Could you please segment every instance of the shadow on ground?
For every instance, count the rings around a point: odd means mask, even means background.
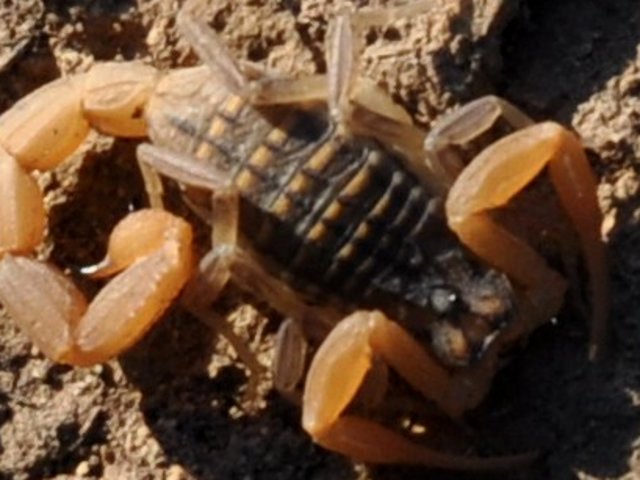
[[[498,93],[517,102],[523,109],[536,118],[551,118],[568,125],[577,106],[603,87],[610,78],[621,73],[627,65],[635,60],[640,39],[640,12],[636,0],[622,0],[610,2],[571,0],[560,2],[552,0],[530,0],[523,3],[522,14],[510,24],[503,38],[504,73]]]

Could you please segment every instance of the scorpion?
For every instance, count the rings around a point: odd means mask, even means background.
[[[127,350],[147,332],[180,294],[187,309],[209,324],[214,316],[212,304],[230,282],[265,300],[289,319],[282,324],[274,369],[277,388],[290,392],[305,374],[305,344],[312,341],[319,345],[307,370],[302,398],[302,426],[316,442],[328,449],[366,462],[418,464],[461,471],[500,468],[531,460],[527,453],[488,458],[459,455],[425,446],[348,408],[369,378],[382,385],[387,377],[370,374],[380,362],[392,368],[409,386],[446,415],[456,419],[482,402],[498,369],[501,353],[558,314],[569,283],[529,241],[503,224],[498,213],[513,204],[518,194],[543,181],[553,187],[563,218],[575,234],[586,266],[591,303],[591,352],[594,356],[604,344],[609,296],[605,249],[599,232],[602,219],[596,197],[596,180],[578,137],[554,122],[536,123],[503,98],[484,96],[444,116],[428,134],[413,124],[410,117],[380,86],[355,74],[362,29],[438,8],[438,2],[421,0],[399,7],[340,8],[327,33],[327,73],[293,79],[234,60],[214,31],[184,6],[177,17],[178,28],[204,64],[163,72],[137,62],[100,62],[84,73],[53,81],[25,97],[0,117],[0,302],[33,342],[52,361],[81,366],[104,362]],[[46,222],[43,195],[30,172],[52,169],[65,160],[83,141],[91,128],[112,136],[151,139],[136,149],[151,207],[129,214],[112,230],[104,260],[81,271],[95,278],[113,277],[90,303],[59,268],[29,256],[43,240]],[[194,253],[192,226],[163,208],[162,180],[165,176],[180,184],[185,199],[211,226],[211,249],[199,260]],[[485,142],[469,162],[463,153],[465,144]]]

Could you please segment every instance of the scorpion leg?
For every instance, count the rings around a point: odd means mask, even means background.
[[[311,75],[306,77],[294,78],[267,76],[253,81],[249,84],[248,91],[248,97],[254,105],[258,106],[265,105],[276,105],[299,104],[306,102],[321,102],[326,101],[328,92],[327,87],[327,75]]]
[[[316,353],[307,376],[303,400],[303,426],[315,441],[326,448],[363,461],[375,463],[399,463],[418,464],[438,468],[460,470],[492,470],[518,467],[533,460],[533,455],[529,454],[490,458],[469,457],[441,452],[418,445],[401,435],[372,421],[353,415],[343,413],[361,387],[375,355],[379,355],[411,385],[452,417],[460,416],[463,411],[475,405],[484,395],[488,382],[473,383],[479,378],[457,377],[445,369],[423,349],[421,345],[397,324],[387,319],[382,313],[359,311],[345,318],[330,333]]]
[[[260,266],[259,260],[236,245],[230,244],[216,245],[201,261],[198,273],[188,286],[184,296],[185,307],[205,323],[221,333],[231,344],[241,359],[253,374],[252,379],[257,381],[264,369],[244,343],[229,326],[210,306],[229,281],[251,294],[266,300],[277,310],[284,313],[304,325],[305,336],[321,338],[329,331],[331,320],[339,317],[338,313],[328,308],[311,308],[299,300],[295,292],[283,282],[275,278]],[[300,375],[295,373],[303,370],[305,359],[304,354],[286,357],[295,352],[304,352],[306,346],[300,343],[300,336],[296,337],[287,336],[278,343],[276,351],[277,360],[274,364],[275,384],[277,388],[284,385],[282,390],[285,395],[291,397],[291,392],[287,385],[299,383]]]
[[[464,244],[485,261],[505,273],[519,286],[525,290],[525,296],[531,308],[530,329],[554,316],[561,307],[563,294],[566,287],[564,279],[547,265],[540,255],[525,243],[494,222],[490,215],[490,210],[507,204],[512,197],[524,188],[546,167],[562,205],[578,233],[587,265],[592,298],[591,353],[592,358],[602,349],[606,335],[606,322],[609,303],[609,288],[605,250],[600,234],[602,216],[597,203],[596,180],[579,141],[573,134],[557,124],[549,122],[531,126],[513,133],[485,149],[462,172],[450,190],[446,205],[448,222]]]
[[[358,126],[365,125],[364,132],[416,153],[422,153],[423,132],[412,125],[411,118],[403,108],[395,103],[385,91],[369,79],[356,77],[355,66],[359,49],[353,31],[354,17],[360,19],[360,12],[353,16],[348,9],[342,9],[335,19],[329,32],[327,54],[328,74],[291,78],[262,73],[257,80],[248,80],[216,34],[192,12],[193,8],[185,6],[180,12],[178,25],[198,54],[213,71],[220,72],[230,90],[248,99],[254,105],[280,105],[316,102],[327,102],[334,122],[343,126],[340,133],[344,134],[348,131],[359,133]],[[433,2],[416,2],[410,6],[396,7],[397,13],[388,18],[393,19],[419,12],[424,13],[434,6]],[[386,9],[366,9],[366,13],[362,19],[355,21],[358,25],[364,26],[372,22],[382,24],[388,17]],[[352,110],[359,108],[356,116]]]
[[[197,13],[192,11],[198,2],[189,1],[179,10],[176,20],[177,26],[182,36],[187,40],[198,56],[212,71],[216,76],[222,80],[231,91],[238,94],[247,90],[248,81],[240,68],[214,30],[209,27],[206,23],[198,19]]]
[[[445,193],[449,189],[465,166],[463,161],[452,147],[462,146],[488,131],[502,117],[515,131],[534,124],[532,120],[518,109],[507,101],[495,96],[485,96],[464,105],[453,112],[446,115],[437,122],[424,141],[424,151],[426,151],[426,160],[429,164],[431,169],[439,173],[441,179],[442,189]]]
[[[187,1],[180,11],[177,18],[177,24],[183,37],[187,40],[198,56],[227,86],[234,93],[250,99],[254,105],[266,105],[287,104],[314,101],[325,101],[327,97],[327,77],[323,75],[312,75],[308,77],[293,79],[261,72],[254,72],[254,76],[259,75],[258,80],[249,80],[245,74],[214,30],[201,20],[196,10],[200,1]]]
[[[139,162],[162,174],[186,185],[207,190],[214,191],[227,188],[230,182],[229,173],[220,168],[216,168],[215,162],[202,163],[192,156],[187,155],[148,143],[144,143],[138,146],[137,155]]]
[[[424,13],[434,6],[434,2],[416,2],[404,7],[394,7],[390,13],[387,8],[362,9],[353,14],[349,8],[342,8],[330,28],[327,51],[328,77],[327,101],[332,118],[338,126],[338,134],[347,134],[362,135],[375,138],[403,153],[410,161],[410,168],[426,182],[437,189],[442,183],[424,161],[423,145],[425,136],[422,130],[414,126],[409,114],[372,80],[356,76],[357,57],[362,48],[358,40],[362,31],[365,27],[413,13]]]
[[[337,313],[329,309],[317,309],[306,306],[286,283],[276,279],[261,267],[261,262],[238,245],[239,198],[236,190],[228,186],[213,192],[212,199],[212,250],[202,258],[197,273],[187,287],[182,300],[188,310],[227,339],[243,362],[252,373],[251,380],[254,382],[260,379],[264,369],[242,339],[237,336],[225,320],[210,307],[229,282],[258,297],[265,299],[278,310],[305,324],[305,332],[312,336],[323,337],[330,326],[326,323],[338,317]],[[277,387],[283,386],[283,393],[291,393],[286,385],[297,383],[302,375],[305,359],[304,351],[306,347],[302,336],[287,335],[283,339],[282,335],[276,351],[275,383]],[[286,321],[283,329],[290,333],[292,328]],[[303,352],[298,355],[294,352]]]
[[[45,226],[45,211],[42,193],[34,178],[25,171],[15,159],[0,147],[0,259],[6,252],[21,253],[28,253],[38,246],[42,242]]]
[[[275,352],[272,367],[274,386],[279,393],[285,398],[296,404],[301,404],[301,394],[298,387],[305,374],[306,362],[308,347],[307,339],[301,327],[300,322],[292,318],[288,318],[283,321],[278,330],[276,337],[274,351]]]
[[[342,126],[345,131],[358,125],[354,109],[359,105],[383,119],[392,120],[406,128],[413,125],[411,119],[405,110],[394,102],[385,91],[369,79],[359,78],[357,74],[357,60],[363,48],[362,41],[362,33],[366,27],[385,24],[396,19],[412,15],[426,13],[431,9],[441,5],[437,2],[427,0],[414,2],[404,6],[377,8],[364,8],[355,12],[349,7],[340,8],[329,28],[327,46],[327,100],[330,115],[338,126]]]
[[[216,170],[213,164],[206,166],[200,165],[191,157],[150,144],[143,144],[138,147],[137,155],[140,162],[157,171],[187,185],[213,191],[211,215],[213,251],[201,260],[197,273],[188,284],[181,301],[189,311],[204,323],[224,337],[231,345],[252,374],[251,378],[257,380],[264,369],[249,349],[222,317],[210,307],[230,279],[230,272],[225,261],[225,246],[235,245],[238,225],[238,201],[236,192],[228,187],[230,180],[228,172]]]
[[[380,13],[388,9],[366,9],[367,13],[361,20],[360,11],[353,15],[348,8],[343,8],[332,22],[328,35],[327,58],[327,75],[319,74],[296,78],[267,75],[260,79],[248,82],[247,86],[248,96],[254,105],[272,105],[311,102],[327,102],[332,116],[338,124],[352,120],[350,103],[358,104],[383,118],[392,120],[406,127],[412,125],[411,119],[404,109],[395,103],[383,89],[370,79],[357,77],[355,66],[361,48],[355,37],[354,25],[365,26],[372,22],[381,24],[385,23]],[[412,5],[410,9],[399,8],[406,15],[416,12],[416,7]],[[421,5],[417,9],[424,14],[426,6]],[[215,40],[217,48],[224,48],[219,40]],[[416,2],[420,4],[432,3],[434,2]],[[199,29],[207,28],[201,24]]]
[[[82,366],[106,361],[133,345],[155,322],[178,294],[190,276],[192,268],[191,227],[185,222],[162,210],[142,210],[129,215],[117,225],[110,236],[107,258],[96,267],[85,271],[97,278],[121,272],[104,287],[88,306],[82,294],[64,274],[51,266],[26,257],[17,257],[7,254],[0,262],[0,299],[12,317],[29,335],[38,348],[54,361]]]
[[[141,163],[147,165],[161,173],[187,185],[212,191],[212,205],[209,218],[212,228],[212,250],[202,258],[197,273],[187,287],[183,296],[183,304],[195,316],[225,337],[252,374],[251,378],[254,382],[261,378],[263,368],[241,338],[237,336],[231,327],[211,306],[226,285],[231,281],[251,293],[266,299],[280,311],[296,319],[309,324],[305,331],[319,338],[323,337],[330,327],[325,323],[331,318],[338,318],[337,314],[324,311],[316,313],[297,299],[297,295],[283,282],[275,279],[259,265],[259,261],[237,246],[239,211],[237,192],[230,186],[229,172],[215,169],[210,162],[205,166],[199,165],[195,159],[173,151],[148,144],[142,144],[138,149],[138,157]],[[278,369],[274,369],[276,386],[286,394],[291,393],[286,385],[298,382],[301,375],[294,373],[301,370],[300,365],[304,366],[305,356],[292,354],[304,350],[307,346],[293,340],[300,340],[300,336],[282,335],[276,351]]]
[[[269,75],[254,81],[250,81],[241,69],[215,31],[199,18],[196,10],[200,1],[187,1],[180,11],[177,17],[177,25],[183,37],[187,40],[198,56],[226,85],[233,92],[249,99],[256,105],[268,105],[298,103],[308,101],[323,101],[327,99],[327,77],[323,75],[316,75],[299,79],[292,79]]]
[[[222,243],[216,245],[202,258],[197,274],[190,283],[184,295],[184,301],[187,308],[205,323],[220,331],[230,342],[238,354],[251,370],[261,372],[263,368],[258,364],[252,368],[256,361],[251,359],[253,356],[240,339],[234,340],[235,335],[227,336],[228,326],[210,307],[226,285],[230,282],[247,292],[265,300],[277,310],[301,323],[306,336],[319,339],[324,337],[336,319],[340,317],[338,312],[328,307],[310,307],[298,299],[298,295],[284,282],[274,277],[261,266],[261,260],[234,243]],[[303,349],[299,344],[292,343],[290,337],[285,342],[281,342],[276,355],[282,357],[288,352]],[[283,379],[280,383],[287,384],[292,381]],[[292,376],[293,369],[285,374]],[[289,362],[295,360],[292,358],[284,361]],[[304,357],[298,360],[304,363]],[[215,232],[217,222],[213,226]],[[281,366],[284,359],[280,358]],[[297,342],[297,336],[292,339]],[[280,368],[275,372],[284,370]]]

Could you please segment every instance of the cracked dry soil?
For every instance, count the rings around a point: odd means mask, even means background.
[[[611,356],[598,365],[589,364],[584,354],[588,331],[580,315],[566,311],[557,323],[540,329],[497,377],[492,392],[480,408],[466,417],[471,443],[481,454],[538,449],[542,456],[532,467],[509,475],[519,479],[640,479],[640,190],[640,11],[637,0],[453,0],[449,10],[368,30],[361,72],[377,81],[426,128],[443,113],[484,93],[504,96],[536,119],[552,119],[572,127],[582,136],[600,181],[600,204],[607,217],[603,228],[609,247],[613,287]],[[19,480],[81,478],[136,479],[342,479],[468,478],[473,476],[402,467],[366,467],[314,447],[299,427],[299,410],[272,392],[269,378],[262,379],[261,395],[249,410],[243,398],[247,383],[245,371],[226,343],[175,306],[141,343],[117,360],[87,370],[51,364],[38,353],[3,313],[0,329],[0,478]],[[140,60],[162,68],[190,65],[196,60],[174,30],[174,15],[182,2],[172,0],[8,0],[0,3],[0,112],[32,90],[60,76],[86,70],[95,60]],[[100,259],[109,230],[128,210],[145,205],[145,197],[133,157],[136,143],[94,135],[69,162],[39,178],[45,189],[51,224],[48,239],[38,254],[72,270]],[[329,13],[339,0],[208,0],[208,19],[235,55],[295,76],[325,70],[323,41]],[[246,299],[231,290],[219,306],[263,363],[269,364],[277,316],[258,302],[259,310],[244,304]],[[78,276],[77,281],[89,295],[100,286]],[[385,3],[359,0],[358,5]]]

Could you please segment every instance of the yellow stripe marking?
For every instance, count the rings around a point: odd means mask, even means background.
[[[356,239],[360,240],[364,240],[370,236],[373,230],[367,222],[362,222],[358,227],[354,233],[354,234],[353,238]]]
[[[364,192],[369,187],[371,178],[370,171],[366,168],[362,168],[350,181],[341,192],[341,195],[344,195],[348,197],[356,197],[360,194]]]
[[[212,122],[208,132],[209,136],[215,139],[219,138],[220,136],[224,134],[227,126],[227,122],[223,118],[215,116]]]
[[[307,235],[307,239],[312,241],[319,242],[327,236],[328,231],[323,224],[319,222],[314,225]]]
[[[296,194],[304,194],[310,191],[313,183],[306,175],[299,173],[291,180],[288,186],[288,190]]]
[[[333,158],[333,157],[336,152],[336,145],[332,142],[325,142],[318,150],[308,161],[305,167],[310,170],[317,173],[321,173],[327,166]]]
[[[223,118],[219,117],[214,117],[208,130],[207,135],[211,138],[216,139],[221,137],[224,133],[227,127],[227,122]],[[215,148],[208,142],[205,141],[200,144],[197,149],[195,154],[196,158],[203,159],[207,159],[212,158],[215,152]]]
[[[249,160],[249,163],[257,168],[263,169],[268,166],[271,162],[273,155],[269,148],[263,145],[261,145],[253,152]]]
[[[253,152],[248,162],[254,168],[262,170],[269,166],[273,157],[272,153],[268,147],[261,145]],[[243,191],[248,192],[255,188],[262,180],[257,173],[245,167],[238,176],[236,180],[236,185]]]
[[[291,122],[286,122],[281,125],[271,130],[267,136],[265,140],[267,144],[275,148],[280,147],[285,143],[288,137],[288,133],[286,130]]]
[[[334,200],[328,207],[325,211],[322,217],[325,221],[329,221],[331,223],[336,223],[344,212],[344,207],[338,202]]]
[[[278,216],[282,220],[286,219],[289,214],[293,208],[293,204],[291,200],[284,195],[281,195],[274,204],[271,211],[274,215]]]
[[[220,112],[232,118],[236,118],[242,107],[244,106],[245,102],[243,98],[239,96],[235,95],[230,95],[221,107]]]
[[[391,203],[390,199],[390,195],[385,193],[378,201],[374,207],[371,211],[369,215],[372,217],[381,217],[387,212],[390,207]]]
[[[349,242],[342,247],[337,254],[338,259],[342,261],[346,261],[354,256],[356,252],[356,249],[353,243]]]
[[[300,121],[300,116],[295,114],[288,114],[278,124],[277,126],[273,128],[265,138],[265,143],[269,146],[275,149],[282,147],[285,144],[289,137],[289,131],[296,123]]]
[[[206,142],[202,142],[199,146],[195,153],[195,157],[199,159],[204,160],[208,159],[212,157],[214,153],[214,149],[213,148],[210,144]]]
[[[243,169],[236,178],[235,183],[240,190],[244,192],[250,192],[256,187],[258,183],[258,179],[251,171],[247,169]]]

